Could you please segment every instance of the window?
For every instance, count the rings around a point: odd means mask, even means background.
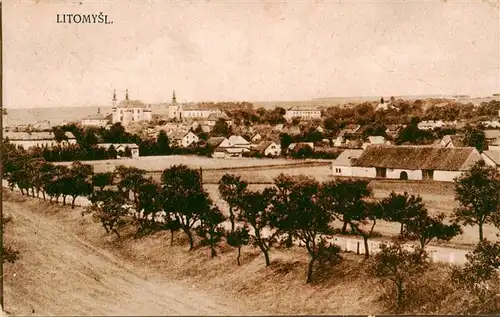
[[[376,177],[382,178],[386,178],[386,168],[376,168]]]

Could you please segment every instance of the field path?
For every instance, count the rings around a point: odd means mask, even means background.
[[[245,314],[238,308],[238,303],[225,298],[207,294],[190,286],[162,280],[155,272],[147,272],[147,265],[137,268],[116,258],[110,253],[95,247],[72,232],[71,226],[28,209],[19,203],[4,201],[4,212],[14,219],[6,227],[6,243],[21,251],[21,257],[15,264],[5,264],[5,310],[12,315],[235,315]]]

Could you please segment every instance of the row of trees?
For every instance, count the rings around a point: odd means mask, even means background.
[[[294,177],[279,175],[273,185],[260,190],[251,190],[248,183],[233,175],[224,175],[219,184],[219,192],[229,207],[227,213],[220,210],[203,188],[199,172],[184,166],[174,166],[163,171],[160,184],[147,177],[146,171],[134,168],[118,167],[111,173],[92,173],[90,166],[75,162],[70,167],[56,165],[40,160],[27,159],[11,148],[5,155],[4,165],[5,177],[12,186],[17,185],[24,194],[39,195],[54,202],[72,196],[74,202],[77,196],[87,196],[92,204],[87,210],[107,231],[118,236],[125,227],[134,226],[136,237],[162,230],[170,230],[171,240],[175,232],[182,231],[188,239],[190,251],[195,248],[199,239],[201,246],[208,246],[212,257],[217,256],[217,246],[224,241],[237,249],[238,265],[242,247],[252,243],[263,255],[266,266],[270,265],[272,248],[280,246],[290,246],[296,241],[309,255],[306,282],[312,282],[315,269],[339,263],[342,259],[339,247],[329,242],[330,235],[337,233],[348,233],[361,236],[364,242],[366,265],[374,270],[378,276],[393,281],[399,302],[407,296],[405,285],[409,278],[427,268],[428,257],[424,249],[434,240],[448,241],[462,232],[460,225],[478,224],[481,242],[476,252],[470,255],[468,266],[453,271],[454,282],[472,287],[470,291],[476,293],[478,280],[490,284],[495,281],[494,267],[498,268],[498,261],[492,258],[496,245],[485,240],[482,233],[484,224],[491,223],[499,227],[500,176],[496,170],[478,164],[456,181],[456,193],[460,206],[454,211],[453,222],[446,224],[444,215],[430,215],[420,196],[393,193],[382,199],[375,199],[367,180],[334,180],[321,183],[306,176]],[[385,246],[371,259],[368,241],[376,235],[376,226],[381,220],[400,223],[399,242],[418,240],[418,248],[411,252],[397,243]],[[480,288],[483,300],[491,300],[491,292],[484,295],[484,288]],[[469,281],[466,276],[474,276],[474,282]],[[476,275],[468,274],[471,269]]]

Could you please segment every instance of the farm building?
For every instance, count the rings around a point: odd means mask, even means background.
[[[485,162],[488,166],[491,166],[497,168],[499,171],[500,169],[500,151],[483,151],[481,154]]]
[[[213,154],[212,155],[213,158],[242,158],[244,150],[245,149],[232,147],[227,148],[219,147],[215,149]]]
[[[21,146],[25,149],[28,149],[32,147],[52,147],[59,144],[62,145],[63,146],[77,143],[75,136],[70,132],[65,132],[66,141],[65,139],[58,143],[53,132],[6,132],[3,134],[3,138],[8,139],[10,143],[17,146]]]
[[[263,141],[259,143],[257,147],[255,147],[255,151],[259,152],[265,156],[279,156],[281,153],[281,146],[273,141]]]
[[[247,151],[249,151],[251,143],[249,142],[244,138],[238,135],[231,135],[228,140],[231,147],[240,148],[242,148],[246,150]]]
[[[96,145],[99,147],[108,150],[112,145],[118,154],[118,158],[124,156],[128,148],[130,150],[131,154],[131,158],[138,158],[139,156],[139,146],[133,143],[119,143],[121,144],[115,143],[101,143]]]
[[[332,171],[334,176],[353,176],[352,171],[352,166],[356,160],[361,156],[363,150],[359,149],[348,149],[343,151],[332,164]]]
[[[455,148],[432,147],[426,146],[397,146],[375,145],[366,148],[360,156],[354,163],[352,167],[352,176],[359,177],[422,180],[451,181],[465,171],[482,158],[480,154],[476,149],[471,147]]]

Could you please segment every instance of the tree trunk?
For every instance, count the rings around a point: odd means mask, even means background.
[[[240,260],[241,250],[241,246],[238,247],[237,261],[237,265],[240,266]]]
[[[405,224],[401,223],[400,230],[400,234],[402,237],[404,230],[404,225]]]
[[[75,203],[77,196],[73,196],[72,199],[71,208],[74,209],[75,207]]]
[[[66,204],[66,195],[63,195],[63,206],[67,205]]]
[[[112,229],[112,231],[116,234],[119,239],[120,237],[120,235],[116,229]]]
[[[170,230],[171,235],[170,236],[170,246],[174,246],[173,245],[174,231],[172,230]]]
[[[46,201],[46,198],[45,191],[42,191],[42,196],[44,201]]]
[[[340,232],[345,233],[346,233],[347,227],[347,221],[344,221],[342,229],[342,231]]]
[[[262,243],[261,244],[260,242],[259,247],[263,253],[265,258],[266,266],[269,266],[270,264],[270,260],[268,251]]]
[[[365,253],[365,259],[368,259],[370,254],[369,253],[368,241],[368,237],[364,235],[363,236],[364,243]]]
[[[306,283],[308,283],[312,282],[313,268],[315,260],[314,256],[313,258],[312,256],[309,262],[308,267],[307,278]]]
[[[231,225],[231,233],[234,233],[235,227],[235,217],[234,213],[232,209],[232,208],[231,206],[229,210],[230,214],[229,218]]]
[[[213,244],[211,244],[211,258],[217,257],[216,256],[217,254],[215,249],[215,245]]]
[[[192,234],[189,230],[184,230],[187,236],[188,236],[189,242],[189,247],[190,245],[189,251],[191,251],[194,247],[194,240]]]
[[[398,290],[397,299],[398,304],[400,304],[403,298],[404,294],[403,282],[402,281],[398,281],[396,282],[397,286],[397,292]]]
[[[480,242],[483,241],[483,223],[479,223],[478,226],[479,224],[479,238]]]

